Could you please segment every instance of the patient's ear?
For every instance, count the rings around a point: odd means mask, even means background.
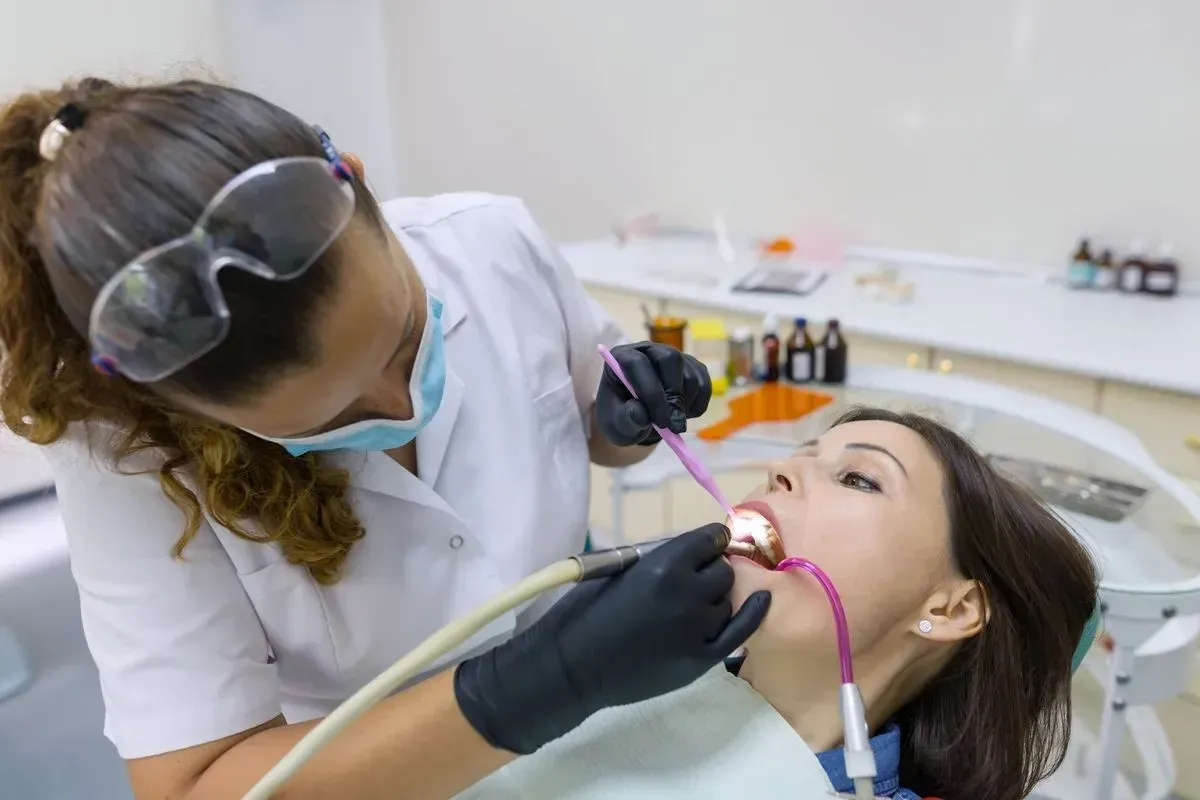
[[[912,623],[910,631],[923,639],[936,642],[950,643],[964,640],[978,635],[991,617],[985,591],[977,580],[960,579],[949,582],[928,598],[924,607],[924,616]]]

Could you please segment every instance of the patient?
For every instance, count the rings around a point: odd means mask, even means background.
[[[1097,572],[1090,556],[1068,529],[1031,494],[1000,476],[958,435],[923,416],[859,409],[842,416],[830,430],[769,470],[767,484],[750,497],[765,503],[789,556],[802,556],[820,566],[838,587],[850,623],[856,679],[866,703],[877,762],[876,795],[906,799],[933,796],[949,800],[1018,800],[1061,763],[1069,734],[1071,659],[1096,602]],[[838,658],[830,608],[818,582],[802,572],[772,572],[735,556],[735,604],[760,588],[772,591],[771,612],[747,645],[744,661],[729,663],[738,678],[717,676],[712,702],[741,682],[779,725],[763,735],[773,741],[797,735],[813,750],[836,791],[853,791],[842,770]],[[605,717],[544,757],[560,763],[573,746],[603,753],[604,738],[619,736],[620,721]],[[644,768],[635,759],[611,754],[603,769],[615,775]],[[668,717],[686,712],[668,696],[653,712]],[[719,752],[677,753],[700,767]],[[637,719],[637,706],[612,712]],[[520,774],[521,762],[542,757],[542,751],[510,765]],[[658,719],[663,731],[687,732]],[[810,797],[782,790],[777,796]]]

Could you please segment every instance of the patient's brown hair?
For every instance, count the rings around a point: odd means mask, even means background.
[[[972,445],[956,433],[925,416],[859,408],[841,416],[833,426],[859,421],[885,421],[905,426],[922,437],[939,460],[944,477],[943,495],[949,518],[951,558],[961,574],[982,584],[991,616],[983,631],[963,644],[940,674],[896,715],[902,731],[901,784],[919,794],[953,800],[1020,800],[1063,762],[1070,731],[1072,657],[1096,604],[1099,574],[1091,556],[1066,525],[1031,492],[997,473]]]

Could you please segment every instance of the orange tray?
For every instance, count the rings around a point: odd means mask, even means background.
[[[766,383],[746,392],[731,400],[729,404],[729,414],[722,420],[704,428],[697,433],[699,438],[706,441],[720,441],[756,423],[780,422],[790,422],[798,420],[813,412],[831,404],[835,399],[833,395],[778,383]]]

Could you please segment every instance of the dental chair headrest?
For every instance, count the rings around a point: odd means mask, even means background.
[[[1077,671],[1097,637],[1101,619],[1100,607],[1098,603],[1091,616],[1088,620],[1073,656],[1071,670],[1073,674]]]

